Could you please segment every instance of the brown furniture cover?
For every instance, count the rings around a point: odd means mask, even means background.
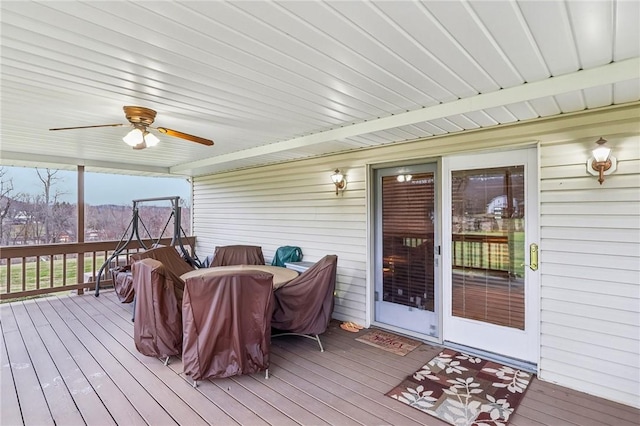
[[[182,350],[182,311],[181,307],[184,287],[184,282],[179,276],[194,269],[185,262],[174,247],[160,247],[130,256],[133,262],[131,266],[136,300],[134,306],[134,338],[136,347],[139,352],[147,356],[166,357],[179,354]]]
[[[145,251],[133,254],[129,256],[131,263],[146,258],[151,258],[162,262],[172,273],[178,277],[184,273],[194,270],[192,266],[181,257],[176,247],[170,246],[162,246]]]
[[[175,281],[164,264],[154,259],[148,258],[135,262],[132,266],[132,271],[136,300],[134,306],[134,339],[137,350],[144,355],[159,357],[167,357],[181,353],[182,345],[182,324],[181,313],[182,283]]]
[[[181,279],[185,281],[189,278],[197,276],[212,274],[218,274],[222,275],[237,271],[254,270],[269,273],[273,275],[273,289],[275,290],[300,275],[297,271],[287,268],[268,265],[230,265],[228,266],[224,266],[201,268],[181,275]]]
[[[274,307],[271,325],[276,329],[292,333],[318,335],[325,331],[331,319],[334,306],[334,296],[336,277],[337,255],[327,255],[296,278],[274,291]]]
[[[245,270],[219,274],[210,274],[186,278],[182,309],[183,315],[183,352],[182,357],[184,373],[196,381],[211,377],[220,378],[268,370],[269,363],[272,299],[272,274],[251,270]]]
[[[131,303],[134,299],[134,294],[133,279],[131,271],[131,265],[124,265],[126,266],[117,267],[111,270],[114,287],[117,297],[121,303]]]
[[[168,247],[160,247],[143,252],[136,253],[129,256],[129,261],[132,262],[146,258],[153,258],[167,263],[172,271],[183,271],[185,267],[182,263],[186,264],[190,272],[194,269],[183,260],[175,248],[168,250]],[[135,293],[133,283],[133,277],[131,271],[131,264],[120,266],[111,269],[112,276],[115,292],[121,303],[131,303],[134,299]]]
[[[240,245],[231,245],[229,246],[219,246],[215,248],[213,258],[209,266],[248,265],[264,265],[265,263],[262,250],[260,246]]]

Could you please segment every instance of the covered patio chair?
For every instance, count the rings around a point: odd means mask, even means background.
[[[163,358],[166,365],[170,356],[180,355],[182,347],[182,330],[181,307],[183,283],[173,275],[163,263],[154,259],[148,258],[132,263],[132,274],[136,298],[134,306],[134,338],[136,349],[144,355]]]
[[[246,265],[264,265],[265,262],[261,246],[241,245],[231,245],[229,246],[219,246],[215,248],[213,258],[209,266],[215,266]]]
[[[190,271],[196,269],[191,265],[181,256],[176,247],[170,246],[160,246],[155,248],[141,252],[136,253],[129,256],[131,263],[146,258],[151,258],[161,262],[173,273],[178,276]]]
[[[298,335],[316,340],[322,353],[324,350],[319,335],[326,331],[334,309],[334,296],[336,277],[337,255],[327,255],[296,278],[274,291],[274,307],[271,324],[276,331],[273,337],[285,335]]]
[[[197,386],[197,381],[209,378],[221,378],[264,371],[268,379],[273,285],[273,274],[249,269],[241,271],[225,272],[218,271],[186,278],[184,296],[182,307],[183,327],[183,347],[182,360],[185,374],[194,380],[193,386]]]
[[[111,270],[112,279],[116,295],[121,303],[129,303],[133,302],[135,293],[134,290],[133,281],[130,264],[116,267]]]
[[[179,276],[194,269],[185,262],[174,247],[161,247],[139,253],[131,256],[132,263],[131,267],[135,297],[134,304],[134,339],[137,350],[144,355],[164,358],[167,365],[170,356],[180,354],[182,349],[182,302],[184,287],[184,282]]]

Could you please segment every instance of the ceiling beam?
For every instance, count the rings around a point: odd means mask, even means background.
[[[69,157],[9,151],[0,151],[0,164],[8,166],[44,167],[65,169],[66,170],[76,170],[78,165],[85,166],[86,171],[93,171],[90,169],[103,170],[116,170],[138,175],[148,174],[170,176],[170,171],[168,167],[148,166],[136,164],[117,163],[113,162],[98,160],[91,160]]]
[[[640,57],[604,65],[599,67],[550,78],[540,81],[478,95],[379,119],[354,124],[288,140],[230,153],[174,166],[170,168],[170,172],[175,174],[190,173],[196,170],[219,164],[298,148],[413,124],[446,117],[545,97],[558,95],[574,91],[640,78]]]

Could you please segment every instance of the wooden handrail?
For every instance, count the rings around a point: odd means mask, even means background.
[[[107,259],[116,249],[121,241],[100,241],[98,242],[67,243],[19,246],[6,246],[0,247],[0,272],[3,278],[0,282],[0,300],[12,299],[39,295],[48,293],[95,287],[94,281],[98,272],[104,261],[99,259]],[[137,241],[131,241],[125,248],[121,255],[126,256],[132,252],[137,252],[144,247]],[[166,245],[171,245],[171,237],[159,240],[142,240],[145,246],[150,247],[155,243]],[[78,269],[78,261],[74,266],[67,261],[77,255],[83,260],[80,264],[90,265],[90,270]],[[30,263],[34,263],[34,277],[33,282],[27,282],[27,267]],[[183,238],[183,244],[194,248],[196,236]],[[112,285],[111,277],[107,276],[100,280],[100,288]],[[40,265],[41,257],[49,257],[46,264]],[[62,271],[62,275],[56,280],[54,276],[56,271]],[[90,274],[91,282],[85,282],[84,274]],[[75,271],[76,280],[69,282],[69,275],[73,276]],[[88,254],[91,260],[87,262],[83,262]]]

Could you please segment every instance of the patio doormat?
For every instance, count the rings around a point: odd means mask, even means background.
[[[386,394],[390,397],[456,426],[474,425],[483,426],[491,426],[506,425],[520,402],[532,378],[532,374],[490,361],[445,348],[440,354],[435,357],[420,369]]]
[[[422,344],[421,342],[380,330],[376,329],[356,338],[355,340],[393,353],[402,356],[404,356]]]

